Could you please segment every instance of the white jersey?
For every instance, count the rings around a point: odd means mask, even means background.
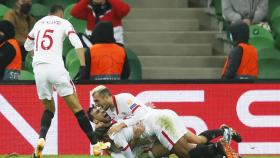
[[[127,93],[121,93],[114,96],[113,97],[114,104],[115,106],[114,110],[109,109],[106,111],[111,118],[117,120],[124,118],[127,118],[123,121],[127,126],[131,126],[134,125],[144,119],[145,115],[149,112],[150,108],[148,107],[138,99],[131,94]]]
[[[174,144],[176,144],[179,139],[184,136],[187,132],[187,130],[182,120],[174,111],[166,109],[163,110],[159,109],[151,109],[143,121],[143,126],[144,124],[145,130],[143,134],[141,134],[145,137],[147,137],[156,136],[160,143],[165,147],[170,150],[173,148]]]
[[[34,66],[43,63],[53,64],[57,65],[64,66],[62,57],[63,47],[63,42],[65,37],[69,36],[69,39],[75,48],[82,48],[82,44],[75,32],[74,28],[70,22],[57,16],[50,15],[41,19],[36,23],[31,31],[28,35],[27,39],[24,46],[27,51],[34,50],[34,54],[32,66]]]
[[[114,142],[116,146],[120,148],[122,152],[118,153],[114,153],[110,155],[114,158],[142,158],[145,153],[143,152],[144,147],[151,147],[151,146],[154,142],[155,141],[153,137],[149,137],[148,141],[146,138],[141,137],[141,138],[137,144],[137,146],[134,146],[134,148],[132,151],[129,145],[129,142],[133,140],[134,134],[133,128],[134,127],[130,126],[123,129],[119,132],[109,137],[114,141]],[[119,124],[121,122],[120,120]],[[154,141],[151,141],[152,140]]]
[[[119,132],[109,137],[114,141],[114,142],[117,147],[121,149],[121,153],[120,154],[127,158],[134,158],[135,156],[131,150],[130,145],[129,147],[129,143],[133,138],[133,127],[131,126],[123,129]]]

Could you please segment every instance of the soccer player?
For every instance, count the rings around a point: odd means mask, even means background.
[[[147,131],[148,135],[156,135],[160,142],[164,146],[169,150],[173,152],[180,157],[197,157],[202,154],[207,155],[213,154],[220,148],[217,146],[226,145],[222,143],[224,142],[214,144],[210,147],[201,145],[197,146],[188,142],[199,144],[205,143],[209,141],[215,137],[223,134],[224,132],[230,134],[225,134],[227,141],[229,142],[231,136],[229,128],[223,128],[223,130],[213,130],[200,134],[203,136],[197,136],[189,131],[187,132],[183,123],[179,118],[176,113],[170,110],[163,110],[153,109],[149,108],[134,96],[128,93],[123,93],[115,95],[112,95],[108,88],[102,85],[95,87],[91,92],[92,96],[96,106],[100,107],[105,110],[109,117],[114,119],[125,118],[122,122],[117,124],[113,126],[109,129],[108,134],[110,136],[114,135],[120,131],[124,128],[134,125],[142,120],[146,120],[144,122]]]
[[[55,110],[54,101],[52,96],[53,92],[54,87],[58,93],[65,101],[75,116],[81,128],[92,144],[97,143],[96,138],[87,116],[86,116],[77,96],[75,87],[71,79],[67,70],[65,69],[62,54],[63,41],[67,35],[71,43],[75,48],[80,59],[81,66],[85,66],[84,52],[81,42],[75,32],[70,22],[64,19],[64,8],[59,5],[53,5],[50,9],[49,15],[41,19],[36,23],[26,39],[24,46],[27,51],[34,51],[33,63],[32,63],[38,95],[45,109],[41,119],[41,125],[39,137],[33,156],[34,158],[38,158],[42,157],[42,152],[45,142],[46,135],[49,129]]]

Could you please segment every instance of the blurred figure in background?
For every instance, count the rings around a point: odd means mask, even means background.
[[[249,27],[246,23],[242,22],[236,22],[231,25],[229,29],[231,41],[233,42],[233,46],[234,46],[229,55],[225,63],[222,73],[222,79],[257,79],[258,75],[258,56],[256,48],[251,45],[248,44],[249,36]]]
[[[22,64],[22,59],[20,47],[18,43],[15,39],[15,29],[13,25],[9,21],[5,20],[1,21],[0,22],[0,79],[7,80],[18,80],[19,77]]]
[[[86,67],[81,67],[80,72],[80,79],[86,79],[90,78],[90,80],[114,80],[127,79],[129,75],[129,69],[128,62],[124,48],[116,43],[114,36],[113,27],[111,22],[99,22],[96,26],[92,33],[90,40],[93,44],[86,53]]]
[[[116,40],[117,43],[124,44],[123,34],[122,19],[122,18],[128,14],[130,9],[129,5],[125,3],[121,0],[80,0],[73,8],[71,11],[71,15],[76,18],[80,19],[87,20],[87,27],[85,31],[86,35],[90,36],[96,24],[100,21],[108,21],[112,22],[114,29],[114,36]]]
[[[267,15],[268,11],[268,0],[222,0],[222,9],[224,18],[232,23],[234,23],[238,21],[242,21],[247,24],[249,25],[253,24],[257,24],[264,21]]]
[[[15,28],[15,38],[19,43],[21,48],[22,54],[22,60],[25,61],[25,58],[27,54],[27,52],[24,48],[24,45],[23,47],[26,38],[29,32],[32,28],[34,25],[36,21],[34,17],[29,13],[31,9],[32,5],[32,0],[17,0],[15,5],[13,9],[9,10],[5,15],[3,19],[10,21],[14,26]]]

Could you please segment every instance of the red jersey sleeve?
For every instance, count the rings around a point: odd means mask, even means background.
[[[111,4],[112,8],[112,11],[114,14],[115,15],[119,18],[121,19],[122,18],[128,14],[130,10],[130,6],[126,3],[121,0],[109,0],[107,1]]]
[[[71,15],[76,18],[80,19],[87,20],[87,17],[88,15],[91,11],[89,7],[88,6],[88,0],[81,0],[76,4],[74,5],[71,11]]]

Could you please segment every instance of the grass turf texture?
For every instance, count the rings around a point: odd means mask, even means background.
[[[92,157],[94,156],[82,155],[63,155],[61,156],[43,156],[43,158],[111,158],[108,156],[96,156]],[[245,158],[279,158],[279,156],[244,156],[246,157],[242,157]],[[23,155],[25,156],[18,155],[20,156],[17,156],[13,157],[13,156],[10,158],[31,158],[31,156],[29,155]],[[5,156],[4,155],[0,155],[0,158],[5,158]],[[177,158],[176,156],[172,156],[169,158]]]

